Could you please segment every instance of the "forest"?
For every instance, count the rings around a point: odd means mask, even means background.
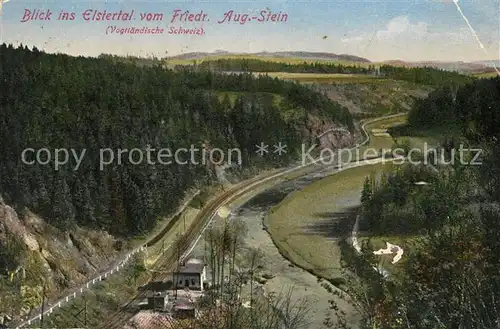
[[[448,85],[451,82],[458,84],[468,83],[472,81],[471,77],[454,72],[442,70],[430,67],[416,67],[412,68],[400,66],[382,65],[377,68],[375,64],[362,66],[353,64],[333,63],[309,62],[297,63],[274,62],[257,59],[238,59],[228,59],[206,60],[196,65],[199,70],[207,70],[231,72],[235,71],[240,72],[278,72],[301,73],[313,73],[324,74],[328,73],[376,75],[383,78],[407,81],[422,84],[436,86]]]
[[[361,230],[387,239],[401,241],[405,248],[404,261],[396,265],[384,263],[391,273],[389,279],[384,279],[371,268],[381,261],[368,253],[361,261],[347,247],[343,256],[348,268],[359,274],[359,284],[365,288],[362,293],[358,293],[359,286],[353,285],[351,293],[358,297],[360,307],[363,311],[366,328],[442,328],[446,329],[459,328],[484,329],[496,328],[500,320],[500,277],[498,270],[500,263],[500,183],[499,134],[500,78],[476,81],[456,89],[447,87],[437,90],[416,104],[410,113],[408,132],[416,132],[424,128],[446,131],[452,126],[454,133],[443,137],[442,146],[448,165],[432,162],[438,169],[437,173],[428,166],[407,165],[398,167],[395,171],[378,179],[367,177],[361,197],[363,220]],[[475,166],[459,161],[448,161],[459,156],[451,151],[459,148],[459,144],[483,149],[482,164]],[[371,241],[367,240],[363,250],[374,250]],[[414,185],[419,181],[426,181],[424,186]]]
[[[490,139],[495,139],[499,137],[500,114],[496,111],[500,108],[500,100],[499,96],[500,86],[500,79],[498,78],[477,80],[460,88],[446,87],[448,88],[440,88],[431,93],[427,98],[417,101],[414,108],[409,114],[408,120],[410,127],[419,127],[423,128],[448,126],[453,124],[458,125],[466,138],[476,142],[486,142]]]
[[[219,74],[206,71],[199,72],[187,69],[172,71],[158,65],[140,66],[116,61],[105,57],[97,58],[73,57],[62,54],[48,54],[22,45],[16,48],[3,44],[0,48],[0,142],[0,193],[8,204],[14,205],[20,213],[27,208],[45,218],[50,224],[67,231],[76,225],[105,230],[115,235],[130,236],[146,232],[152,228],[158,218],[176,208],[189,188],[215,182],[213,167],[192,164],[150,165],[146,163],[135,165],[129,163],[99,168],[99,149],[189,148],[191,144],[201,148],[203,143],[222,149],[239,148],[242,154],[241,170],[251,167],[281,167],[292,159],[300,149],[304,138],[302,131],[307,127],[310,114],[353,130],[353,120],[347,109],[304,86],[267,77],[254,77],[250,74]],[[67,148],[79,151],[86,149],[87,153],[78,170],[68,166],[57,169],[39,164],[29,165],[22,162],[21,155],[26,148],[39,149]],[[287,145],[288,154],[261,159],[255,152],[255,145],[262,143],[273,144],[279,141]],[[235,95],[232,101],[227,92]],[[227,93],[221,98],[219,92]]]

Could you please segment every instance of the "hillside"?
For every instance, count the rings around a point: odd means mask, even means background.
[[[364,66],[368,65],[379,66],[387,65],[411,68],[420,68],[429,67],[448,71],[452,71],[469,74],[474,73],[481,73],[494,72],[493,63],[499,68],[498,61],[487,61],[465,62],[459,61],[455,62],[435,61],[422,61],[414,62],[399,60],[390,60],[374,62],[362,57],[346,54],[338,54],[322,52],[289,51],[281,52],[234,53],[222,50],[212,52],[192,52],[173,56],[165,57],[164,60],[181,64],[189,64],[189,61],[198,60],[211,60],[209,61],[224,59],[258,59],[275,62],[281,62],[300,63],[301,61],[312,62],[310,61],[349,63]]]
[[[148,234],[155,228],[160,218],[168,217],[182,202],[189,190],[220,185],[215,168],[219,163],[232,165],[237,177],[285,165],[297,158],[303,144],[311,144],[319,133],[334,127],[344,127],[354,133],[347,138],[331,140],[335,147],[351,146],[356,134],[353,118],[347,109],[305,86],[268,77],[254,77],[250,75],[230,75],[186,70],[172,71],[158,66],[143,66],[124,63],[114,58],[89,58],[47,54],[35,49],[0,45],[0,150],[0,222],[3,245],[0,249],[0,294],[2,301],[0,311],[15,316],[39,305],[41,282],[51,282],[47,296],[51,296],[84,280],[103,267],[111,265],[116,257],[129,247],[128,242]],[[262,142],[271,145],[279,143],[287,144],[287,154],[278,155],[273,153],[263,158],[255,153],[255,146]],[[190,155],[182,152],[180,158],[159,158],[160,148],[172,153],[192,146],[199,151]],[[203,147],[222,150],[224,157],[199,153]],[[24,267],[27,276],[10,281],[9,275]],[[56,153],[62,157],[64,148],[68,153],[67,162],[55,162]],[[35,153],[45,148],[52,157],[46,163],[47,152]],[[19,294],[19,284],[29,292]],[[126,151],[119,162],[119,150]],[[235,157],[228,163],[230,153]]]
[[[500,67],[500,60],[496,59],[498,60],[493,60],[477,61],[472,63],[475,64],[476,64],[485,66],[490,68],[497,67],[497,68]]]
[[[167,57],[166,60],[185,60],[210,59],[220,57],[229,57],[233,56],[240,57],[254,57],[266,59],[267,58],[297,59],[310,60],[320,60],[353,62],[370,63],[368,59],[352,55],[344,54],[338,54],[322,52],[293,51],[277,52],[268,52],[246,53],[237,53],[222,51],[210,52],[212,53],[202,52],[194,52]]]
[[[317,90],[323,92],[332,100],[337,102],[347,108],[356,118],[360,118],[386,115],[410,110],[417,100],[426,97],[433,88],[428,86],[403,81],[389,80],[378,80],[378,81],[359,83],[354,82],[350,83],[331,83],[319,84]]]
[[[415,137],[438,136],[442,157],[432,156],[432,148],[425,148],[430,151],[425,157],[420,154],[411,158],[433,165],[434,169],[425,165],[403,165],[378,179],[373,175],[366,177],[361,196],[359,234],[365,237],[362,248],[364,255],[354,254],[352,246],[344,245],[343,258],[347,260],[347,269],[356,274],[349,278],[351,295],[356,297],[365,318],[366,328],[404,328],[496,328],[500,318],[498,308],[500,277],[498,273],[500,246],[500,212],[499,155],[500,139],[498,107],[500,100],[500,78],[492,79],[478,80],[455,89],[448,87],[435,89],[427,97],[416,102],[409,113],[408,124],[391,128],[390,132],[398,141],[404,136]],[[387,242],[396,243],[404,248],[403,258],[396,264],[383,257],[375,256],[370,252],[383,247]],[[390,274],[385,279],[371,269],[380,266]]]
[[[19,215],[13,208],[5,204],[0,195],[0,267],[2,271],[0,277],[0,315],[6,314],[14,317],[19,314],[27,314],[31,308],[39,306],[42,302],[43,284],[46,288],[45,296],[49,299],[59,296],[63,290],[73,288],[111,265],[114,259],[125,251],[129,247],[107,233],[81,228],[76,228],[70,233],[66,233],[49,224],[42,218],[28,210],[23,212]]]

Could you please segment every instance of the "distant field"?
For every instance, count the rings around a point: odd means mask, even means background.
[[[395,164],[387,163],[365,166],[349,169],[316,182],[291,195],[271,210],[264,220],[270,234],[280,251],[291,261],[319,276],[330,279],[341,277],[340,250],[338,239],[350,234],[356,212],[356,208],[360,203],[360,195],[365,178],[373,172],[380,173],[394,168]],[[368,148],[376,150],[383,148],[391,148],[394,143],[392,137],[376,137],[372,136],[369,145],[360,148],[360,155]],[[371,129],[384,129],[396,124],[405,123],[405,116],[400,116],[375,123],[366,127],[367,131],[371,134]],[[426,137],[421,137],[414,139],[410,137],[411,144],[419,147]],[[376,247],[383,245],[384,237],[375,237]]]
[[[498,76],[499,75],[495,72],[489,72],[487,73],[476,73],[471,75],[478,78],[493,78]]]
[[[253,59],[271,62],[288,63],[292,64],[311,63],[326,63],[348,65],[356,65],[366,67],[377,63],[372,63],[349,61],[330,60],[324,59],[308,59],[288,57],[266,57],[260,56],[238,55],[222,55],[220,56],[214,56],[206,57],[202,59],[194,59],[184,60],[174,59],[166,60],[166,63],[170,65],[190,65],[195,63],[199,64],[205,61],[210,61],[222,59]]]
[[[250,95],[250,94],[259,96],[260,95],[264,96],[265,95],[272,95],[274,99],[274,105],[279,106],[283,98],[281,95],[270,93],[259,93],[241,92],[223,91],[219,91],[215,93],[218,97],[219,101],[223,100],[225,96],[228,96],[230,102],[233,107],[235,103],[235,102],[238,97],[238,96],[245,95]]]
[[[260,75],[267,75],[274,78],[275,77],[286,80],[292,80],[303,83],[316,83],[320,84],[343,83],[371,83],[379,81],[386,81],[386,79],[381,79],[374,76],[367,75],[361,74],[354,74],[318,73],[299,73],[277,72],[256,72],[253,74]]]

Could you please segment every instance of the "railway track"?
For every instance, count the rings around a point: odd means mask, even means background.
[[[324,157],[310,163],[282,169],[252,179],[241,183],[232,189],[224,193],[211,202],[209,206],[201,210],[195,221],[185,234],[185,238],[186,244],[180,247],[183,253],[189,246],[189,242],[194,239],[196,244],[201,237],[201,234],[210,222],[219,206],[232,200],[247,192],[249,188],[266,182],[274,177],[275,178],[285,174],[295,172],[302,168],[311,166],[320,161],[327,159],[329,157]],[[81,286],[73,292],[52,304],[48,304],[49,309],[42,313],[46,315],[51,314],[53,310],[60,307],[85,291],[91,289],[93,285],[109,275],[112,275],[114,271],[118,272],[126,263],[131,255],[133,255],[138,251],[156,244],[159,241],[168,233],[180,217],[176,215],[162,230],[151,239],[140,247],[135,249],[119,262],[116,268],[100,275],[94,279]],[[152,268],[171,270],[173,265],[178,258],[173,256],[177,256],[176,250],[169,248],[160,261]],[[369,142],[370,138],[365,128],[367,124],[397,116],[404,115],[406,113],[398,113],[365,121],[361,126],[361,130],[364,137],[363,141],[350,149],[351,151]],[[144,293],[138,293],[132,300],[119,310],[109,317],[105,324],[112,322],[120,317],[120,315],[129,310],[131,305],[138,300],[144,297]],[[17,329],[28,327],[33,323],[41,318],[42,314],[41,310],[35,309],[36,316],[31,317],[15,327]],[[150,281],[158,278],[156,273]],[[191,246],[190,252],[194,246]]]
[[[248,181],[239,184],[235,187],[225,192],[214,200],[210,202],[209,206],[203,208],[197,215],[193,223],[184,234],[178,250],[176,245],[170,245],[166,250],[158,263],[153,266],[153,275],[147,283],[167,279],[170,274],[164,274],[174,270],[177,264],[178,253],[185,256],[185,254],[207,226],[220,207],[248,192],[248,187],[269,177],[276,176],[279,172],[273,172],[263,176],[256,177]],[[146,298],[146,291],[140,291],[126,304],[108,318],[97,328],[108,329],[121,329],[129,320],[133,316],[134,304]],[[178,215],[168,226],[171,229],[180,218]],[[160,240],[156,240],[146,245],[148,247],[152,246]]]
[[[218,197],[200,211],[193,223],[184,234],[181,242],[178,246],[170,245],[158,263],[153,265],[153,275],[148,283],[165,279],[169,276],[165,274],[174,269],[177,263],[178,255],[187,256],[188,252],[192,250],[193,244],[197,243],[204,231],[215,215],[217,211],[222,205],[226,204],[248,192],[251,188],[268,182],[270,179],[279,177],[287,173],[291,173],[303,168],[314,165],[315,162],[307,164],[303,164],[296,167],[283,169],[260,176],[241,183]],[[121,329],[129,320],[134,315],[132,306],[146,297],[146,291],[140,291],[130,301],[109,317],[97,328],[108,329]],[[351,148],[351,150],[355,149],[369,142],[370,138],[365,128],[367,124],[397,116],[404,115],[404,113],[400,113],[366,121],[362,124],[361,129],[365,137],[364,141]],[[181,217],[179,215],[168,225],[169,229],[165,229],[165,235]],[[155,239],[145,246],[150,247],[161,239]]]

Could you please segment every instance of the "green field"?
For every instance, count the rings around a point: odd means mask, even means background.
[[[273,96],[275,106],[279,106],[283,98],[281,95],[270,93],[257,93],[243,92],[221,91],[217,91],[216,94],[220,102],[221,101],[227,96],[228,97],[232,107],[233,106],[234,106],[236,100],[239,96],[246,95],[260,96],[271,95]]]
[[[471,75],[477,78],[482,78],[484,79],[497,77],[498,75],[498,73],[494,72],[490,72],[486,73],[476,73]]]
[[[385,171],[389,171],[396,165],[388,162],[384,164],[368,165],[345,170],[341,172],[322,179],[291,195],[271,210],[269,214],[265,217],[264,222],[273,240],[280,251],[288,260],[320,277],[334,280],[341,277],[340,250],[338,243],[339,239],[349,236],[351,231],[360,201],[360,194],[365,178],[373,173],[379,174]],[[394,142],[392,137],[375,137],[371,134],[371,142],[366,146],[360,148],[360,157],[366,149],[378,150],[380,148],[392,148]],[[384,129],[396,124],[401,124],[405,122],[405,115],[370,124],[365,129],[370,133],[372,129]],[[384,247],[384,237],[375,237],[376,248]],[[417,146],[426,139],[422,137],[415,139],[408,137],[413,145]]]
[[[407,119],[406,115],[403,115],[391,118],[371,124],[369,124],[365,127],[366,131],[370,134],[370,143],[359,148],[361,153],[368,149],[372,149],[376,150],[383,149],[389,149],[394,148],[395,143],[393,137],[374,136],[371,130],[386,129],[396,125],[403,125],[407,123]],[[424,143],[428,143],[428,145],[432,145],[436,142],[437,136],[427,136],[419,135],[417,136],[400,136],[396,138],[398,140],[409,139],[411,147],[416,148],[423,149]]]
[[[209,61],[231,59],[254,59],[272,62],[295,64],[308,63],[332,63],[346,65],[355,65],[365,67],[376,64],[377,63],[372,63],[349,61],[330,60],[324,59],[308,59],[288,57],[268,57],[245,54],[240,55],[214,55],[210,56],[200,59],[169,59],[165,60],[167,65],[191,65],[195,63],[198,64],[202,63],[204,61]]]
[[[318,276],[328,279],[334,280],[341,277],[340,252],[338,240],[348,235],[352,227],[354,211],[349,215],[349,208],[341,203],[351,200],[356,203],[355,197],[359,198],[360,189],[363,183],[365,174],[371,170],[378,172],[389,170],[392,166],[388,164],[380,164],[346,170],[340,173],[323,179],[291,195],[271,210],[264,220],[270,234],[281,253],[294,264],[309,271]]]

